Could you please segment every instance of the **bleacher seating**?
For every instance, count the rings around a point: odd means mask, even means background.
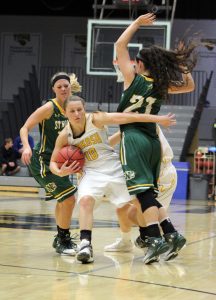
[[[166,114],[171,112],[176,114],[177,124],[174,128],[173,126],[169,131],[164,130],[164,133],[168,140],[174,152],[174,160],[178,161],[180,156],[183,145],[184,139],[187,131],[187,127],[189,126],[191,118],[193,115],[194,107],[190,107],[186,106],[185,107],[169,105],[165,106],[164,104],[161,109],[160,114]],[[12,186],[28,186],[37,187],[39,192],[43,194],[38,184],[33,177],[29,177],[29,173],[27,168],[25,166],[21,166],[21,171],[14,176],[10,176],[8,177],[4,176],[0,176],[0,188],[6,184]],[[109,104],[105,103],[99,106],[97,103],[86,103],[86,111],[95,111],[100,110],[113,112],[117,110],[116,109],[118,104]],[[37,126],[30,132],[34,139],[35,143],[39,141],[39,131]],[[119,129],[119,125],[109,126],[109,135],[111,135]],[[76,184],[76,176],[73,176],[72,182]],[[119,145],[115,147],[118,152],[119,149]]]

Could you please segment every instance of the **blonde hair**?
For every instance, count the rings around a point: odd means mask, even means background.
[[[72,94],[76,93],[81,92],[82,88],[77,79],[77,77],[74,72],[70,74],[63,72],[56,72],[52,77],[50,83],[52,87],[53,87],[56,82],[61,79],[65,79],[66,80],[70,83],[71,87],[71,92]]]
[[[81,92],[82,88],[82,87],[79,83],[77,77],[74,73],[70,74],[69,75],[70,79],[71,89],[72,94],[76,93]]]

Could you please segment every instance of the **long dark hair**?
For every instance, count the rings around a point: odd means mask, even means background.
[[[155,93],[165,99],[167,99],[168,93],[168,89],[170,85],[183,85],[183,83],[180,79],[180,75],[183,73],[186,74],[191,72],[196,64],[197,59],[197,55],[195,51],[194,51],[198,44],[190,40],[187,46],[184,42],[184,46],[175,50],[168,50],[154,45],[147,48],[141,49],[136,57],[137,61],[141,60],[144,64],[144,66],[149,72],[150,77],[152,77],[154,81],[154,85],[153,85]]]

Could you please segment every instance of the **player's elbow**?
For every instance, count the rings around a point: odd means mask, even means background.
[[[184,74],[184,87],[186,90],[186,92],[193,92],[195,89],[195,84],[193,78],[190,73],[188,74]]]
[[[190,82],[190,84],[186,84],[185,89],[186,87],[186,92],[193,92],[195,89],[195,83],[194,82]]]

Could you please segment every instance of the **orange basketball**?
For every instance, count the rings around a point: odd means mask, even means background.
[[[81,149],[75,146],[71,145],[66,145],[68,146],[64,146],[58,153],[56,162],[57,162],[59,169],[65,161],[68,161],[67,166],[69,166],[72,162],[76,161],[79,162],[81,168],[82,170],[85,161],[85,157],[84,154]]]

